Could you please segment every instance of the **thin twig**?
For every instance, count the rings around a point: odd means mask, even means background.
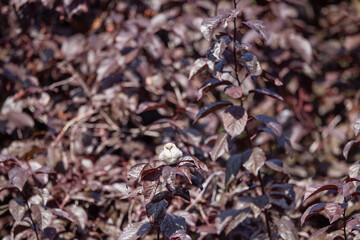
[[[197,195],[196,199],[192,202],[191,203],[185,210],[186,211],[188,211],[201,200],[202,196],[204,193],[211,180],[214,176],[217,176],[223,174],[223,172],[219,171],[217,172],[215,172],[210,175],[205,182],[203,186],[203,190]]]
[[[97,112],[96,110],[91,110],[87,112],[72,119],[68,122],[65,125],[57,136],[55,140],[52,142],[51,146],[53,147],[57,145],[57,144],[61,139],[65,133],[71,126],[77,122],[81,121],[83,119],[88,117]]]

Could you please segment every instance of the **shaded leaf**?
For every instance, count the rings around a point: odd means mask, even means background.
[[[150,201],[151,201],[155,194],[160,181],[159,177],[161,172],[159,171],[158,171],[147,175],[142,181],[143,185],[143,190],[142,192],[146,203]]]
[[[136,111],[136,114],[140,114],[144,112],[155,110],[161,108],[167,108],[167,104],[166,103],[150,102],[144,102],[140,103]]]
[[[119,240],[135,240],[146,235],[150,231],[151,227],[151,225],[150,223],[146,221],[141,221],[143,222],[132,223],[128,224],[122,232],[118,239]]]
[[[251,92],[255,92],[265,95],[278,99],[282,101],[284,101],[283,97],[282,97],[278,94],[277,93],[266,88],[261,88],[263,89],[255,89],[248,91]]]
[[[209,91],[219,86],[224,85],[229,85],[232,83],[229,81],[222,81],[216,78],[209,78],[205,80],[200,88],[198,94],[199,92],[197,100],[199,100]]]
[[[185,166],[179,166],[178,169],[178,171],[184,175],[186,177],[190,184],[192,183],[191,179],[191,175],[189,167]]]
[[[217,160],[220,156],[222,156],[227,150],[228,152],[228,144],[227,139],[229,135],[225,132],[220,132],[222,133],[218,134],[216,142],[213,148],[210,153],[210,155],[213,161]]]
[[[177,185],[176,185],[174,190],[173,193],[174,196],[179,196],[188,201],[190,201],[190,196],[189,191],[185,188],[181,186]]]
[[[200,118],[202,118],[215,111],[219,109],[227,106],[232,105],[232,103],[227,101],[217,101],[219,102],[215,102],[209,103],[202,107],[197,114],[196,118],[194,119],[193,123],[197,122]]]
[[[235,137],[241,134],[244,130],[246,126],[247,122],[248,115],[244,108],[241,106],[229,106],[225,111],[222,116],[222,119],[226,132],[233,137]]]
[[[265,160],[265,165],[271,169],[278,172],[281,172],[288,175],[290,174],[288,170],[283,167],[283,162],[279,159],[270,159],[266,161]]]
[[[252,151],[251,149],[248,150],[240,154],[236,154],[231,156],[227,161],[226,172],[226,185],[230,184],[233,180],[242,166],[243,162],[250,158]]]
[[[151,203],[146,204],[146,213],[150,220],[150,223],[158,225],[164,218],[165,216],[166,208],[168,205],[168,204],[165,200],[161,200],[161,201],[155,203],[149,202]]]
[[[307,208],[305,212],[303,214],[301,218],[301,225],[303,225],[305,221],[309,219],[312,216],[324,210],[326,203],[316,203]]]
[[[227,234],[237,226],[243,221],[244,221],[251,212],[251,208],[247,206],[247,208],[241,210],[233,209],[228,209],[224,211],[223,210],[215,220],[215,225],[217,230],[217,234],[219,234],[224,231],[225,227],[226,229],[226,234]]]
[[[208,166],[207,168],[206,164],[201,161],[196,157],[191,155],[185,155],[187,156],[180,157],[179,160],[179,166],[181,166],[185,161],[185,163],[190,162],[188,163],[193,163],[195,167],[202,170],[207,172],[208,170]]]
[[[320,192],[330,190],[338,190],[338,186],[335,184],[318,184],[311,186],[305,190],[307,191],[305,192],[303,201],[304,201]]]
[[[166,166],[168,166],[168,164],[164,161],[158,160],[155,160],[148,162],[142,169],[140,174],[142,179],[147,175],[157,171]]]
[[[176,176],[176,168],[170,167],[171,166],[166,166],[162,168],[162,175],[164,179],[164,183],[165,182],[167,187],[168,187],[172,190],[174,190],[175,186]]]
[[[23,187],[25,184],[27,180],[29,175],[27,171],[21,168],[15,167],[9,171],[8,176],[11,184],[16,187],[21,191],[22,191]]]
[[[281,86],[284,84],[276,77],[275,77],[268,72],[264,70],[263,70],[261,74],[261,76],[267,80],[268,81],[273,83],[277,86]]]
[[[160,229],[163,233],[165,237],[170,238],[172,234],[177,233],[175,232],[182,231],[180,232],[186,231],[186,223],[185,218],[181,217],[171,214],[166,214],[166,216],[162,222],[160,226]]]
[[[281,137],[283,133],[283,129],[280,123],[279,123],[277,119],[264,115],[254,115],[254,118],[263,123],[267,128],[271,130],[275,137]]]
[[[317,231],[311,235],[309,239],[317,239],[318,235],[319,236],[323,233],[327,231],[332,225],[328,225],[328,226],[322,228]]]

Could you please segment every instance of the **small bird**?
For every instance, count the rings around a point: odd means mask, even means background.
[[[165,161],[169,164],[168,165],[176,164],[177,163],[179,158],[183,155],[182,151],[178,148],[177,148],[175,144],[171,143],[167,143],[166,145],[165,143],[163,150],[160,152],[159,156],[159,160]]]

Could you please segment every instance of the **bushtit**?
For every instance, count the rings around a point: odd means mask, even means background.
[[[168,144],[165,144],[163,149],[159,155],[159,160],[167,161],[168,165],[176,164],[178,162],[179,156],[180,158],[183,154],[182,151],[178,148],[177,148],[175,144],[171,143],[166,143]]]

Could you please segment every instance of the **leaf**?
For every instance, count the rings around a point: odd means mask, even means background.
[[[15,220],[15,221],[20,222],[24,216],[24,215],[26,211],[25,203],[22,199],[18,198],[14,198],[16,199],[11,199],[9,202],[9,211],[12,216]]]
[[[136,114],[140,114],[145,112],[155,110],[161,108],[167,108],[167,104],[162,102],[158,103],[159,102],[143,102],[141,103],[140,103],[136,111]]]
[[[348,142],[345,146],[343,150],[343,156],[344,156],[346,160],[348,160],[348,156],[349,152],[354,146],[355,144],[355,146],[360,147],[356,145],[359,145],[360,144],[360,140],[352,140]]]
[[[11,184],[16,187],[21,191],[22,191],[23,187],[27,181],[29,175],[27,171],[21,168],[15,167],[9,171],[8,176]]]
[[[137,164],[132,167],[131,168],[128,172],[127,175],[127,179],[130,181],[134,181],[138,179],[139,179],[140,176],[143,169],[146,164],[147,163],[139,163],[141,164]]]
[[[313,57],[312,48],[312,47],[308,40],[297,34],[291,33],[292,34],[288,35],[288,38],[290,45],[298,54],[306,63],[311,63]]]
[[[204,117],[213,112],[219,109],[227,106],[232,105],[232,103],[227,101],[219,101],[215,102],[209,103],[202,107],[197,114],[197,115],[193,123],[196,123],[199,119]]]
[[[232,138],[237,136],[241,134],[244,130],[246,126],[248,117],[247,113],[243,107],[241,106],[229,106],[225,111],[222,116],[222,120],[226,131]]]
[[[338,186],[334,184],[317,184],[312,186],[311,186],[308,188],[307,188],[305,193],[304,196],[303,202],[309,198],[323,191],[330,190],[338,190]]]
[[[143,186],[143,190],[142,192],[146,203],[150,201],[151,201],[155,194],[160,181],[159,177],[160,175],[160,171],[158,171],[151,174],[149,174],[142,180]]]
[[[243,162],[243,166],[250,172],[256,176],[257,176],[258,172],[263,165],[264,165],[266,158],[264,153],[262,149],[258,147],[256,147],[251,150],[252,151],[250,157]]]
[[[354,131],[355,137],[357,137],[360,131],[360,114],[358,114],[355,119],[353,129],[354,127]]]
[[[325,209],[324,208],[326,203],[316,203],[307,208],[305,212],[303,214],[301,218],[301,226],[303,225],[306,220],[307,220],[312,216],[320,212]]]
[[[190,196],[189,192],[186,188],[179,185],[176,185],[174,190],[173,193],[174,196],[179,196],[186,200],[186,201],[190,201]]]
[[[74,205],[76,204],[72,204],[65,207],[65,209],[72,219],[73,219],[77,222],[82,229],[85,229],[86,225],[88,221],[88,216],[86,211],[80,206]]]
[[[150,223],[158,225],[164,219],[167,206],[168,206],[168,204],[165,200],[161,200],[161,201],[154,203],[149,202],[151,203],[146,204],[146,213],[150,220]]]
[[[191,175],[189,167],[185,166],[179,166],[178,169],[178,171],[184,175],[186,177],[190,184],[192,184],[191,177]]]
[[[198,58],[194,63],[190,71],[189,77],[188,80],[189,80],[193,79],[193,77],[200,73],[207,68],[208,68],[207,59],[205,58]]]
[[[132,223],[128,224],[122,232],[118,239],[119,240],[135,240],[141,237],[144,237],[149,232],[151,228],[151,224],[150,223],[146,221],[141,221],[143,222]]]
[[[349,176],[350,178],[354,178],[360,176],[360,160],[358,160],[349,167]]]
[[[331,224],[337,220],[341,217],[343,216],[344,209],[340,204],[336,203],[326,203],[325,207],[324,208],[326,214]]]
[[[172,234],[173,234],[180,231],[181,232],[186,231],[186,223],[185,218],[181,217],[171,214],[166,214],[166,216],[162,222],[160,226],[160,229],[163,233],[165,237],[170,238]]]
[[[266,88],[262,88],[264,89],[255,89],[248,91],[251,92],[255,92],[265,95],[278,99],[282,101],[284,101],[283,97],[282,97],[278,94],[277,93]]]
[[[166,166],[168,166],[168,164],[164,161],[158,160],[155,160],[148,162],[142,169],[140,174],[142,179],[147,175],[157,171]]]
[[[35,174],[48,174],[54,176],[58,175],[57,174],[54,170],[54,169],[49,166],[45,166],[41,167],[36,170],[35,169]]]
[[[17,163],[19,161],[18,158],[15,157],[10,155],[1,154],[0,157],[0,164],[6,164]]]
[[[318,239],[317,237],[321,235],[323,233],[327,231],[332,225],[328,225],[328,226],[322,228],[317,231],[311,235],[309,239]]]
[[[291,240],[296,240],[300,239],[298,237],[297,231],[294,224],[291,220],[286,217],[282,217],[282,218],[276,221],[275,222],[277,226],[279,233],[282,238],[282,239]]]
[[[43,230],[47,227],[48,227],[51,222],[52,217],[53,215],[51,211],[52,210],[46,209],[42,206],[38,204],[32,204],[31,207],[31,213],[33,217],[34,220],[40,228],[42,230]]]
[[[257,32],[264,40],[268,40],[270,36],[270,34],[265,30],[265,26],[263,21],[259,20],[250,20],[246,22],[242,22],[246,25]]]
[[[55,209],[51,209],[52,214],[58,216],[62,218],[70,221],[76,223],[76,220],[72,217],[65,211],[57,208],[53,208]]]
[[[35,124],[34,121],[31,116],[30,117],[27,113],[21,112],[9,111],[7,115],[9,121],[13,122],[15,125],[15,126],[20,128],[27,127],[34,127]]]
[[[260,64],[257,59],[257,58],[254,54],[247,52],[243,53],[241,53],[241,56],[244,62],[242,64],[246,70],[247,72],[253,76],[260,76],[262,73],[262,69]]]
[[[206,164],[201,161],[196,157],[191,155],[187,155],[179,158],[179,164],[177,165],[181,166],[183,162],[184,163],[189,162],[194,164],[195,167],[202,170],[206,172],[208,171],[208,166],[207,168]]]
[[[278,172],[281,172],[288,175],[290,174],[288,170],[283,167],[283,162],[279,159],[270,159],[266,161],[265,160],[265,165],[271,169]]]
[[[52,227],[46,227],[43,231],[44,237],[47,239],[52,240],[56,239],[57,233],[56,228]]]
[[[233,98],[238,99],[242,97],[242,88],[239,86],[230,85],[228,86],[224,89],[225,94]]]
[[[175,233],[170,236],[170,240],[192,240],[192,238],[190,236],[183,232],[179,232]]]
[[[230,184],[233,180],[237,174],[241,167],[243,163],[246,159],[250,158],[252,151],[251,149],[248,150],[240,154],[236,154],[231,156],[227,161],[226,172],[226,182],[225,180],[226,185]]]
[[[225,80],[226,81],[222,81],[216,78],[209,78],[205,80],[199,90],[198,95],[197,101],[198,101],[209,91],[219,86],[224,85],[230,85],[231,83],[232,82]]]
[[[267,80],[268,81],[273,83],[277,86],[281,86],[284,84],[276,77],[275,77],[268,72],[264,70],[263,70],[261,74],[261,76]]]
[[[166,166],[162,168],[162,175],[164,179],[164,183],[165,182],[167,187],[168,187],[172,190],[176,189],[175,188],[176,174],[176,168],[170,167],[171,166]]]
[[[228,151],[228,141],[227,143],[228,134],[225,132],[221,132],[218,136],[215,144],[213,148],[210,153],[210,155],[213,161],[215,161],[216,160],[226,152]]]
[[[277,120],[277,119],[264,115],[254,115],[254,118],[263,123],[267,128],[271,130],[275,137],[281,137],[283,133],[283,129],[281,125]]]
[[[206,40],[210,41],[211,35],[213,31],[221,22],[221,17],[219,16],[214,16],[216,17],[208,18],[204,19],[201,24],[200,29],[203,35]]]
[[[217,234],[220,235],[226,227],[226,234],[227,234],[236,227],[243,221],[244,221],[251,212],[251,208],[247,206],[247,208],[241,210],[233,209],[228,209],[224,211],[221,212],[215,220],[215,225],[217,230]]]

